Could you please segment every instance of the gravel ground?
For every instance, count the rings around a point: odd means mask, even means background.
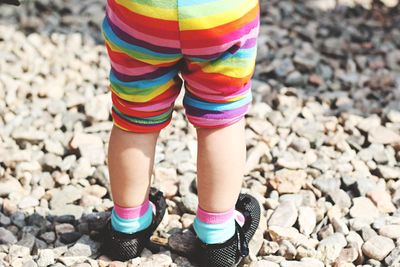
[[[368,0],[350,1],[311,0],[305,1],[270,0],[262,2],[262,23],[254,85],[254,102],[247,118],[247,136],[248,156],[243,190],[257,197],[264,208],[262,222],[251,244],[251,254],[242,264],[253,267],[400,266],[400,8],[394,0],[384,0],[385,5],[372,5]],[[194,128],[185,120],[180,97],[172,124],[162,132],[157,148],[154,185],[164,191],[168,201],[168,214],[140,257],[127,262],[112,262],[99,253],[99,232],[112,206],[109,192],[106,162],[107,141],[112,124],[109,112],[110,96],[107,89],[109,65],[102,42],[99,26],[103,16],[104,0],[41,0],[27,2],[19,8],[1,6],[0,13],[0,266],[197,266],[186,258],[191,253],[193,236],[187,229],[193,221],[197,203],[195,179],[196,138]]]

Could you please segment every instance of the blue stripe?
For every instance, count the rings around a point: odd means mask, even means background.
[[[133,219],[124,219],[120,217],[116,214],[114,210],[112,210],[111,220],[111,224],[114,230],[124,233],[128,234],[132,234],[143,230],[150,226],[153,217],[152,210],[152,205],[149,205],[149,207],[145,214],[143,216]]]
[[[171,71],[157,78],[150,80],[142,80],[129,82],[125,82],[118,79],[112,71],[110,73],[109,78],[111,83],[130,88],[148,88],[157,86],[161,86],[163,85],[175,77],[179,73],[178,69],[172,69]]]
[[[252,100],[252,93],[250,90],[245,94],[247,95],[243,98],[237,101],[225,103],[213,103],[201,101],[193,98],[188,94],[185,94],[184,101],[183,99],[184,104],[190,106],[205,110],[219,111],[230,110],[241,107],[251,102]]]
[[[232,218],[223,223],[215,224],[208,224],[201,221],[196,217],[194,220],[193,225],[196,233],[200,240],[207,244],[213,244],[222,243],[229,239],[234,235],[235,231],[235,220],[232,215]]]

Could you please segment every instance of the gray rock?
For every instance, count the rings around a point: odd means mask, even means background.
[[[54,209],[58,209],[62,208],[67,204],[73,203],[74,201],[79,200],[82,196],[82,190],[78,187],[70,185],[69,185],[60,190],[55,192],[50,202],[51,207]]]
[[[269,226],[290,227],[294,225],[297,219],[298,213],[298,212],[295,205],[292,201],[286,201],[282,203],[281,203],[273,213],[268,223]]]
[[[76,165],[74,167],[72,172],[72,176],[76,179],[84,179],[88,177],[89,176],[93,175],[96,169],[94,169],[96,168],[91,166],[90,162],[87,158],[83,157],[80,157]]]
[[[361,196],[364,196],[371,191],[377,187],[376,183],[370,179],[366,177],[357,177],[356,183],[357,187],[358,190]]]
[[[196,195],[192,193],[189,193],[185,195],[181,199],[184,211],[193,214],[195,214],[197,210],[198,204],[198,199]]]
[[[400,135],[385,127],[381,126],[377,126],[369,130],[369,134],[368,138],[371,143],[388,144],[392,144],[400,142]]]
[[[285,59],[278,63],[275,69],[275,74],[280,77],[284,77],[288,75],[291,72],[295,70],[295,68],[291,59],[287,58],[285,58]]]
[[[385,179],[399,179],[400,177],[400,168],[393,167],[381,165],[380,164],[377,168],[382,178],[383,177]]]
[[[340,180],[332,177],[325,176],[321,176],[319,177],[313,181],[313,185],[317,187],[320,190],[325,193],[329,193],[339,189],[340,185]]]
[[[15,245],[11,245],[9,249],[9,256],[11,259],[16,258],[28,258],[30,254],[30,248],[13,244]]]
[[[68,256],[84,256],[88,257],[92,255],[92,252],[90,246],[85,244],[79,243],[77,243],[68,249],[68,251],[63,255]]]
[[[366,241],[362,247],[362,250],[365,255],[371,258],[376,260],[381,261],[395,248],[395,245],[392,239],[386,237],[380,236],[376,235],[378,236],[373,237]]]
[[[330,264],[336,260],[342,250],[347,244],[347,242],[343,234],[339,233],[336,233],[332,235],[325,238],[318,244],[318,248],[317,249],[321,256],[325,264]]]
[[[370,219],[372,220],[378,217],[379,217],[379,212],[377,208],[372,202],[370,199],[363,197],[353,198],[353,203],[354,203],[351,209],[350,210],[350,214],[353,218]]]
[[[287,193],[298,193],[305,184],[306,182],[307,173],[303,170],[295,170],[281,169],[276,172],[274,177],[275,178],[270,180],[270,183],[273,187],[275,189],[280,193],[282,194]]]
[[[366,241],[375,236],[377,236],[377,233],[371,228],[367,226],[366,226],[361,229],[362,233],[361,233],[364,240]]]
[[[0,179],[0,197],[7,197],[10,193],[17,192],[22,192],[23,190],[20,184],[17,179],[10,177],[6,178],[4,178]]]
[[[0,244],[10,245],[11,244],[15,244],[17,242],[17,238],[13,235],[13,233],[6,229],[2,227],[0,227]]]
[[[58,260],[59,261],[63,264],[67,266],[76,266],[78,264],[84,263],[87,259],[86,257],[82,256],[61,256],[63,257],[59,257]]]
[[[350,207],[352,204],[351,200],[349,196],[346,192],[341,189],[336,188],[328,194],[335,204],[342,208],[350,208]]]
[[[295,258],[297,253],[296,248],[296,247],[287,240],[282,240],[282,241],[279,248],[279,255],[283,256],[286,259],[293,259]]]
[[[312,70],[317,67],[318,64],[320,60],[320,56],[318,54],[314,53],[304,53],[300,52],[295,55],[294,59],[293,59],[295,64],[302,68],[306,70]]]
[[[38,250],[38,256],[37,263],[39,267],[45,267],[55,263],[55,256],[53,250],[49,249]]]
[[[174,259],[174,263],[178,266],[187,267],[194,267],[194,265],[192,265],[188,259],[180,256],[179,256]]]
[[[300,86],[305,84],[306,83],[306,79],[300,72],[296,71],[292,72],[286,77],[285,83],[290,86]]]
[[[400,224],[396,224],[391,225],[386,225],[382,227],[379,229],[379,233],[380,235],[394,239],[399,239],[400,237]]]
[[[316,214],[313,208],[309,207],[300,207],[299,210],[299,216],[298,221],[300,229],[300,232],[307,236],[308,236],[313,232],[316,225],[317,217],[316,219]]]
[[[173,250],[184,255],[189,255],[195,251],[195,236],[192,231],[188,230],[184,230],[186,231],[173,233],[170,237],[168,241],[168,244],[171,248]]]
[[[31,259],[29,259],[25,261],[23,265],[23,267],[38,267],[37,263],[33,260]]]
[[[25,220],[25,216],[23,212],[18,211],[14,213],[10,216],[12,223],[13,224],[21,228],[25,226],[26,224]]]
[[[385,258],[385,263],[389,266],[397,266],[394,264],[400,264],[400,246],[397,246],[396,248],[392,250],[390,254]]]
[[[27,196],[23,198],[22,198],[20,202],[18,203],[18,207],[21,209],[25,209],[35,207],[39,205],[39,200],[36,198],[31,196]]]
[[[58,216],[71,215],[75,217],[75,219],[77,219],[81,218],[82,215],[84,210],[83,207],[77,205],[69,204],[64,205],[66,206],[60,207],[50,211],[51,214],[55,216]]]
[[[11,224],[11,219],[2,213],[0,211],[0,226],[7,226]]]

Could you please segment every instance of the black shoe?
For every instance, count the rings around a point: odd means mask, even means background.
[[[238,265],[243,258],[249,254],[248,244],[259,226],[261,210],[258,201],[252,196],[248,194],[240,194],[237,202],[235,208],[245,216],[245,222],[242,227],[235,221],[236,226],[235,233],[230,239],[223,243],[217,244],[205,244],[196,236],[196,246],[198,251],[196,256],[197,260],[201,266],[214,267],[229,267]]]
[[[111,224],[111,219],[109,218],[103,231],[103,243],[101,249],[102,253],[114,260],[125,261],[132,259],[139,256],[143,250],[150,237],[160,223],[165,214],[166,206],[166,202],[163,196],[163,193],[154,188],[151,188],[149,196],[149,200],[155,205],[156,211],[155,215],[151,224],[149,227],[139,232],[132,234],[126,234],[113,230]]]

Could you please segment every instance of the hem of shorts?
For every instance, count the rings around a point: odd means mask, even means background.
[[[152,133],[159,132],[170,124],[171,120],[170,119],[167,123],[159,125],[156,126],[158,127],[151,126],[153,127],[146,127],[146,128],[143,126],[139,128],[138,127],[126,128],[125,128],[117,123],[118,122],[113,121],[113,125],[124,131],[134,133]]]

